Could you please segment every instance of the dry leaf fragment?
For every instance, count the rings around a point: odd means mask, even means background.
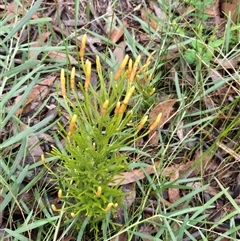
[[[176,172],[180,174],[184,174],[184,178],[195,175],[198,175],[201,169],[196,167],[198,166],[194,166],[195,161],[190,161],[184,164],[174,164],[170,166],[160,170],[157,170],[158,167],[160,162],[155,162],[153,166],[148,167],[144,168],[144,172],[142,169],[135,169],[131,171],[127,172],[123,172],[123,173],[114,177],[114,181],[109,184],[109,186],[123,185],[135,182],[145,178],[145,172],[149,174],[152,174],[158,172],[162,174],[160,175],[166,176],[171,178],[172,175]]]
[[[49,92],[49,88],[52,84],[56,78],[57,77],[51,77],[49,78],[44,80],[34,87],[29,95],[25,101],[25,103],[23,107],[17,111],[16,112],[15,114],[18,115],[22,112],[24,114],[30,111],[28,110],[33,108],[31,108],[31,104],[33,104],[37,102],[41,102],[47,95]],[[22,97],[22,95],[21,95],[17,97],[16,97],[14,102],[15,102],[16,105],[18,102]]]
[[[16,13],[16,10],[19,15],[25,15],[27,12],[28,11],[27,8],[32,2],[30,1],[25,2],[24,7],[25,8],[20,7],[17,3],[16,1],[12,1],[11,3],[7,4],[7,6],[4,5],[4,10],[6,6],[7,13]],[[32,16],[31,18],[33,19],[37,19],[39,18],[37,13],[35,12]]]
[[[142,169],[135,169],[135,170],[127,172],[125,172],[119,175],[116,175],[113,182],[109,184],[110,186],[123,185],[135,182],[144,178],[145,178],[145,175]],[[155,164],[154,162],[155,168],[151,166],[152,167],[148,167],[144,168],[145,172],[149,173],[147,174],[152,174],[154,173],[156,169],[155,169],[159,164],[159,162],[156,162]]]
[[[116,24],[116,17],[113,10],[112,6],[111,1],[110,1],[106,9],[106,13],[105,13],[107,21],[105,21],[106,23],[104,27],[104,30],[106,34],[109,34],[111,32],[112,28],[112,26],[115,26]]]
[[[166,20],[166,15],[164,11],[158,6],[157,7],[157,3],[154,1],[150,1],[149,3],[151,8],[153,9],[157,17],[162,20]]]
[[[127,241],[127,233],[125,232],[119,232],[121,233],[116,235],[112,238],[111,239],[110,241],[117,241],[115,240],[122,241]]]
[[[128,26],[127,22],[125,21],[123,21],[123,25],[120,25],[116,28],[118,29],[113,29],[113,30],[110,36],[110,40],[114,43],[115,43],[122,37],[124,32],[124,28],[127,28]]]
[[[236,0],[231,3],[227,2],[223,2],[221,5],[221,9],[223,13],[225,13],[228,17],[230,13],[231,15],[231,20],[235,23],[236,23],[238,15],[239,14],[237,10],[238,8],[239,3],[240,5],[240,1],[238,0]]]
[[[204,12],[214,18],[216,24],[220,24],[221,23],[220,14],[220,7],[219,0],[215,0],[213,6],[212,4],[208,5],[206,11]]]
[[[183,127],[183,123],[182,121],[179,125],[179,129],[178,129],[176,134],[177,134],[178,137],[181,142],[183,141],[185,136],[183,130],[182,125]]]
[[[36,42],[30,47],[40,47],[42,46],[42,42],[43,43],[48,39],[51,34],[51,32],[47,31],[49,32],[43,32],[41,38],[39,37],[37,37]],[[34,50],[30,50],[29,55],[31,57],[35,57],[33,58],[37,60],[37,57],[39,53],[38,52]]]
[[[30,157],[27,159],[30,160],[34,163],[35,163],[41,160],[41,155],[45,154],[44,153],[42,149],[39,144],[40,142],[40,141],[37,136],[33,134],[34,135],[30,135],[28,139],[27,146],[29,151]],[[23,131],[27,129],[27,126],[23,125],[20,125],[20,129]]]
[[[97,38],[98,37],[93,37],[89,35],[87,37],[87,47],[88,45],[93,53],[98,53],[98,51],[96,47],[93,45],[101,45],[101,39]],[[77,42],[79,46],[80,46],[82,42],[82,38],[83,38],[85,34],[77,37]],[[60,31],[61,32],[59,28],[58,31]],[[68,36],[68,34],[65,35]]]
[[[240,60],[240,57],[238,56],[236,57],[235,57],[231,59],[224,59],[216,58],[218,57],[213,58],[213,61],[217,64],[218,64],[221,69],[223,68],[228,69],[234,69],[238,68]],[[218,79],[221,77],[222,78],[221,74],[219,73],[216,74],[220,76]],[[213,71],[216,73],[216,72],[214,69]]]
[[[123,41],[121,42],[120,42],[113,52],[113,56],[114,55],[117,62],[118,63],[120,64],[123,60],[125,55],[125,51],[126,43],[127,42]]]
[[[170,121],[170,120],[173,116],[172,112],[174,111],[173,106],[177,101],[177,99],[171,99],[163,102],[160,102],[157,106],[152,109],[149,115],[149,117],[152,121],[153,122],[149,124],[151,125],[157,117],[159,113],[162,113],[162,116],[160,121],[158,127],[163,127],[164,125],[165,124]],[[153,145],[159,144],[158,143],[159,138],[158,136],[156,132],[155,134],[155,130],[158,128],[154,128],[156,129],[152,131],[149,134],[149,143]]]
[[[135,183],[131,183],[123,185],[122,190],[122,191],[128,195],[124,196],[124,203],[128,209],[129,208],[130,208],[134,201],[135,201],[136,195],[136,190]]]
[[[150,22],[150,26],[154,29],[157,29],[157,25],[155,21],[151,18],[149,18],[149,15],[153,13],[152,12],[151,10],[147,8],[146,11],[143,7],[141,11],[141,16],[145,23],[146,22]]]
[[[195,153],[194,159],[184,164],[181,164],[173,165],[164,169],[163,173],[168,176],[170,176],[170,181],[172,182],[176,180],[180,177],[180,173],[181,175],[182,173],[184,178],[187,178],[191,176],[197,176],[202,168],[198,168],[200,164],[203,168],[205,165],[212,158],[208,156],[210,155],[203,154],[198,149]],[[169,188],[168,192],[169,200],[172,203],[180,199],[180,190],[178,189],[173,188]]]
[[[160,102],[157,106],[153,108],[149,114],[149,118],[153,120],[154,121],[156,117],[157,117],[159,113],[162,113],[162,116],[160,121],[159,126],[162,127],[168,122],[169,122],[172,117],[170,115],[174,109],[173,110],[173,106],[177,101],[177,99],[171,99],[163,102]]]
[[[175,188],[169,188],[168,190],[168,194],[169,200],[172,204],[173,203],[178,200],[180,199],[180,190]],[[179,177],[179,172],[177,169],[170,178],[170,182],[172,182],[176,181]]]
[[[75,58],[68,54],[66,55],[65,53],[61,53],[54,51],[50,51],[52,52],[49,52],[48,56],[52,59],[61,61],[65,61],[68,62],[68,60],[69,60],[71,64],[77,64],[78,62]]]
[[[223,150],[227,153],[232,157],[235,158],[236,161],[240,161],[240,154],[236,152],[224,144],[218,141],[217,140],[217,145]]]

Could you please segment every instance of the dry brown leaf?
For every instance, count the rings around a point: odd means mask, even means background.
[[[149,9],[147,7],[146,11],[145,8],[142,8],[141,11],[141,16],[145,23],[146,22],[150,22],[150,26],[154,29],[157,29],[157,25],[155,21],[151,18],[149,20],[149,14],[152,14],[152,11]]]
[[[9,236],[3,227],[2,229],[1,227],[0,232],[0,240],[5,241],[12,241],[12,238],[11,237],[7,237]]]
[[[150,6],[154,11],[157,17],[162,20],[166,20],[166,15],[164,11],[160,8],[155,1],[150,1],[149,4]]]
[[[42,42],[43,43],[48,39],[51,34],[51,32],[43,32],[41,36],[41,40],[39,36],[36,40],[36,42],[30,47],[40,47],[42,46]],[[29,56],[32,57],[37,60],[38,55],[36,51],[32,50],[29,52]]]
[[[110,186],[123,185],[135,182],[144,178],[145,178],[145,174],[144,172],[148,172],[146,173],[151,174],[155,173],[160,162],[156,162],[155,161],[154,166],[144,168],[144,171],[141,169],[135,169],[132,171],[127,172],[123,172],[123,173],[114,177],[114,181],[109,184]],[[159,170],[163,176],[171,177],[176,172],[180,173],[179,174],[179,175],[184,173],[185,178],[190,176],[191,175],[196,175],[200,172],[200,168],[197,168],[197,166],[194,166],[194,161],[190,161],[184,164],[174,164],[161,170]]]
[[[127,22],[125,21],[123,21],[123,25],[120,25],[116,28],[118,29],[113,29],[113,30],[110,36],[110,40],[114,43],[115,43],[122,37],[124,32],[124,28],[127,28],[128,26]]]
[[[181,142],[183,141],[185,137],[184,132],[182,126],[183,126],[183,122],[182,121],[179,125],[179,129],[178,129],[176,134],[177,134],[178,137]]]
[[[21,15],[26,15],[26,14],[28,10],[26,9],[21,8],[18,4],[16,8],[16,1],[12,1],[9,5],[8,3],[6,7],[5,5],[7,12],[8,13],[16,13],[16,9],[17,11],[17,13]],[[39,18],[37,13],[34,13],[31,18],[33,19],[37,19]],[[26,3],[25,1],[24,7],[26,8],[30,5],[28,4],[32,2],[31,1],[27,1]]]
[[[204,12],[210,16],[210,17],[214,18],[216,24],[220,24],[221,23],[220,14],[220,7],[219,0],[215,0],[213,6],[212,4],[208,5],[206,11]]]
[[[152,122],[152,124],[160,112],[162,115],[160,122],[158,126],[161,128],[162,127],[168,122],[170,121],[174,114],[172,114],[173,110],[173,106],[177,101],[177,99],[172,99],[161,102],[157,105],[157,106],[152,109],[149,115],[149,117]],[[153,145],[157,145],[158,143],[159,138],[158,135],[155,130],[157,129],[156,127],[156,129],[150,132],[149,135],[149,143]]]
[[[201,169],[196,165],[193,165],[197,162],[193,161],[188,161],[187,163],[183,164],[173,164],[173,165],[168,167],[163,170],[163,175],[171,177],[175,172],[179,172],[179,175],[182,174],[182,177],[185,178],[186,178],[190,176],[194,176],[198,175]]]
[[[178,200],[180,199],[180,190],[175,188],[169,188],[168,190],[168,194],[169,200],[172,204],[173,203]],[[177,170],[171,175],[170,180],[170,182],[172,182],[176,181],[179,177],[179,171]]]
[[[124,194],[125,193],[128,194],[124,196],[124,203],[128,209],[129,208],[130,208],[134,201],[135,201],[136,195],[136,190],[135,183],[128,183],[130,184],[126,184],[122,186],[122,190]]]
[[[52,59],[63,61],[69,62],[67,61],[69,60],[71,64],[76,64],[78,63],[76,59],[70,55],[68,54],[66,55],[65,53],[61,53],[54,51],[50,51],[52,52],[49,52],[48,56]]]
[[[37,162],[41,160],[41,155],[45,154],[44,153],[42,149],[39,144],[40,142],[37,136],[35,135],[30,135],[30,137],[28,139],[27,145],[31,159],[33,162],[33,163]],[[23,131],[27,129],[28,128],[24,125],[20,125],[20,129]]]
[[[125,51],[126,43],[127,42],[124,41],[120,42],[113,52],[113,56],[114,55],[117,62],[119,65],[123,60],[125,55]]]
[[[44,80],[37,85],[33,88],[30,94],[25,101],[24,105],[22,109],[17,110],[15,114],[18,115],[22,112],[23,114],[28,112],[33,109],[36,103],[36,102],[40,102],[46,97],[49,92],[49,88],[52,84],[56,78],[57,77],[51,77],[49,78]],[[22,97],[22,95],[21,95],[17,97],[16,97],[14,102],[15,102],[16,105],[18,102]]]
[[[235,23],[236,23],[238,16],[239,12],[238,14],[237,8],[238,10],[238,5],[240,4],[240,0],[234,0],[236,1],[232,1],[232,3],[227,2],[223,2],[221,5],[221,9],[223,13],[225,13],[228,17],[231,12],[231,20]]]
[[[87,35],[87,44],[90,48],[92,53],[93,52],[94,53],[98,53],[98,51],[96,47],[93,45],[101,45],[101,39],[100,39],[96,37],[90,36],[92,35]],[[81,45],[82,39],[84,35],[80,35],[82,36],[78,36],[77,39],[78,44]],[[59,29],[58,30],[61,34],[61,29]]]
[[[180,177],[180,174],[184,174],[184,178],[186,178],[190,176],[194,176],[198,175],[201,169],[202,168],[198,168],[198,166],[194,166],[195,162],[196,164],[200,155],[200,151],[199,153],[197,152],[193,161],[190,161],[184,164],[175,164],[171,166],[166,168],[163,170],[163,174],[167,176],[170,176],[170,181],[172,182],[176,180]],[[172,203],[180,199],[180,189],[170,188],[168,190],[169,201]]]
[[[240,58],[238,55],[237,57],[230,59],[226,59],[228,58],[224,59],[214,58],[213,61],[221,67],[222,70],[222,68],[229,69],[233,69],[238,68],[239,62],[240,62]]]
[[[145,173],[152,174],[156,172],[156,171],[160,173],[164,176],[169,177],[172,182],[178,179],[180,177],[181,173],[185,179],[186,178],[190,176],[194,176],[198,175],[201,169],[196,165],[195,165],[199,159],[199,152],[196,152],[195,159],[194,161],[190,161],[184,164],[174,164],[161,170],[157,170],[158,166],[159,166],[160,162],[156,162],[155,161],[154,166],[144,168],[144,172],[142,169],[136,169],[132,171],[128,172],[125,172],[120,175],[116,175],[113,182],[109,184],[110,186],[123,185],[129,184],[140,180],[144,178],[145,178]],[[180,199],[180,193],[179,189],[171,188],[168,191],[169,201],[172,203]]]
[[[112,26],[116,26],[116,19],[112,6],[111,1],[110,1],[106,9],[106,14],[105,12],[106,18],[109,21],[105,21],[105,23],[104,30],[106,34],[109,34],[111,32],[112,28]]]
[[[144,235],[145,237],[146,235],[150,237],[151,236],[159,230],[158,226],[155,221],[152,221],[156,224],[152,225],[146,222],[141,225],[138,232],[140,233],[139,237],[143,237],[141,239],[143,241],[150,241],[153,239],[145,238],[144,239]],[[151,217],[153,216],[152,214]],[[158,222],[159,224],[159,221]]]
[[[177,101],[177,99],[171,99],[163,102],[160,102],[157,106],[153,108],[149,114],[149,118],[153,121],[155,120],[159,113],[162,113],[162,116],[160,121],[159,126],[162,127],[168,122],[169,122],[172,117],[170,115],[174,109],[173,110],[173,106]]]
[[[121,232],[120,234],[113,237],[113,239],[112,237],[110,241],[126,241],[127,239],[127,233],[125,232]]]
[[[1,151],[1,155],[4,156],[5,156],[14,149],[19,147],[21,144],[19,143],[17,143],[13,145],[7,147],[2,150]],[[1,168],[0,170],[1,172]]]
[[[136,169],[134,170],[129,172],[125,172],[119,175],[116,175],[113,182],[109,184],[110,186],[123,185],[135,182],[144,178],[145,178],[145,176],[144,172],[140,169]],[[155,172],[155,168],[153,167],[146,167],[144,170],[149,174],[153,174]],[[156,168],[159,164],[159,162],[157,162],[155,163],[154,164]]]
[[[220,240],[222,241],[230,241],[230,238],[225,238],[225,237]]]
[[[65,238],[61,241],[73,241],[71,240],[75,241],[76,239],[76,237],[72,236],[70,236]]]
[[[207,169],[212,169],[210,170],[214,171],[216,170],[218,166],[216,166],[214,168],[215,163],[216,164],[213,158],[213,155],[208,153],[207,154],[203,153],[199,150],[196,150],[195,154],[193,158],[193,160],[195,163],[200,160],[202,161],[200,162],[202,167],[201,169],[204,171],[209,170]]]

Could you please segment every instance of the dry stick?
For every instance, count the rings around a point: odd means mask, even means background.
[[[221,143],[218,141],[215,143],[222,149],[230,155],[236,159],[236,161],[240,161],[240,154],[237,153],[225,145]]]
[[[240,154],[237,153],[225,145],[218,141],[216,141],[216,145],[222,149],[226,152],[231,156],[235,158],[237,160],[235,161],[240,161]],[[205,134],[209,137],[208,138],[213,140],[215,138],[212,135],[207,132],[208,131],[203,130],[204,134]]]

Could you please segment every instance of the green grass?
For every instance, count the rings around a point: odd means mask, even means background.
[[[174,13],[175,5],[168,3],[163,8],[166,15],[166,21],[160,20],[153,14],[148,16],[156,21],[158,30],[151,28],[150,22],[145,22],[134,12],[128,16],[142,27],[137,29],[129,28],[123,30],[128,52],[134,59],[140,54],[143,59],[141,63],[155,50],[154,59],[148,70],[153,75],[151,83],[157,89],[150,103],[146,103],[143,112],[147,111],[164,99],[178,99],[174,118],[163,128],[159,128],[159,145],[153,147],[146,142],[142,145],[137,142],[122,149],[123,153],[129,156],[130,167],[143,169],[155,163],[161,162],[152,175],[145,172],[146,178],[135,182],[133,191],[137,193],[131,206],[123,205],[122,224],[112,224],[112,219],[108,213],[98,225],[99,232],[90,229],[90,218],[81,216],[82,222],[78,222],[80,217],[66,218],[63,211],[54,213],[51,208],[50,194],[56,197],[56,186],[46,168],[43,168],[40,156],[33,162],[25,163],[33,147],[29,146],[29,140],[33,137],[39,138],[38,146],[42,144],[41,134],[48,133],[54,141],[53,145],[61,149],[60,134],[55,128],[57,122],[63,122],[62,113],[68,112],[60,97],[58,76],[54,85],[55,90],[42,102],[38,112],[28,118],[15,114],[24,104],[34,86],[50,75],[59,76],[61,67],[67,70],[73,65],[80,71],[80,63],[75,43],[78,36],[86,33],[90,36],[101,39],[105,45],[105,50],[98,53],[103,63],[103,76],[108,80],[112,71],[118,68],[113,52],[115,45],[108,37],[93,32],[86,26],[65,37],[56,34],[51,24],[51,19],[44,16],[34,20],[30,18],[36,11],[41,12],[41,1],[36,1],[24,16],[16,13],[21,4],[17,0],[15,13],[2,13],[0,19],[1,50],[0,56],[0,194],[4,199],[0,206],[0,214],[3,210],[5,236],[17,240],[62,240],[73,237],[77,240],[120,240],[121,235],[127,235],[127,240],[196,240],[221,240],[225,237],[231,240],[239,239],[239,228],[235,219],[239,211],[239,206],[229,193],[234,188],[239,154],[239,130],[240,122],[239,105],[240,99],[239,84],[239,75],[237,67],[227,68],[226,63],[239,56],[238,44],[239,40],[239,24],[233,24],[228,17],[224,34],[219,37],[215,28],[204,27],[207,16],[203,14],[204,6],[197,5],[199,1],[191,1],[194,8],[188,13],[178,16]],[[184,164],[192,160],[199,170],[196,175],[190,176],[183,172],[176,181],[170,180],[163,170],[177,163]],[[47,30],[53,34],[41,47],[34,47],[28,28],[35,25],[39,37]],[[56,117],[38,118],[49,103],[50,98],[55,99],[55,107],[60,114]],[[181,198],[170,204],[165,196],[170,187],[180,190]],[[69,62],[69,58],[59,60],[48,57],[52,50],[75,58],[75,62]],[[210,216],[216,212],[216,207],[222,201],[226,207],[226,213],[215,220]],[[149,37],[149,41],[144,45],[135,38],[136,33]],[[229,222],[229,228],[221,233],[216,228],[224,222]],[[56,158],[46,156],[46,164],[50,167],[56,163]],[[216,193],[205,200],[209,192],[209,185],[215,187]],[[24,31],[28,32],[28,40],[23,43],[20,41]],[[27,193],[31,193],[31,203],[20,197]],[[209,164],[218,161],[218,168],[211,169]],[[38,59],[29,56],[30,50],[39,55]],[[109,21],[106,15],[99,17],[100,21]],[[87,52],[87,57],[95,57],[96,53]],[[23,95],[18,102],[14,103],[15,97]],[[77,77],[84,81],[84,77],[78,72]],[[113,10],[117,5],[117,1],[113,1]],[[32,177],[26,184],[25,180],[28,176]],[[183,138],[179,140],[179,133],[183,133]],[[217,62],[216,59],[222,59],[226,62]],[[117,15],[117,24],[121,22]],[[81,3],[76,0],[76,7]],[[205,163],[208,157],[210,162]],[[230,150],[224,149],[226,145]],[[197,151],[198,157],[194,158]],[[78,19],[77,13],[74,19]],[[112,22],[112,28],[116,27]]]

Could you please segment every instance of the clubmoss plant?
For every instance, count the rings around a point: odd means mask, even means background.
[[[59,158],[59,173],[55,174],[59,184],[59,190],[58,195],[63,204],[61,210],[65,212],[67,217],[81,217],[86,216],[91,217],[92,222],[95,224],[100,221],[110,212],[114,212],[119,204],[120,206],[124,195],[120,188],[121,180],[117,180],[119,185],[110,185],[116,181],[115,177],[128,169],[129,163],[128,155],[121,153],[121,148],[132,143],[146,134],[156,126],[160,120],[160,115],[152,123],[149,127],[145,127],[148,117],[147,115],[139,116],[138,113],[139,105],[146,103],[151,97],[154,92],[154,88],[150,85],[151,75],[147,70],[150,63],[151,55],[142,68],[138,67],[141,59],[139,55],[134,62],[126,55],[115,74],[109,74],[108,79],[104,78],[102,67],[100,63],[100,58],[96,56],[96,68],[99,84],[98,88],[94,88],[91,84],[91,80],[92,66],[89,60],[84,61],[84,57],[86,36],[84,36],[79,54],[85,79],[84,83],[79,82],[79,88],[75,87],[75,68],[72,69],[69,86],[74,97],[74,101],[67,96],[64,69],[61,70],[61,89],[65,104],[70,116],[70,121],[68,129],[60,125],[60,132],[65,141],[64,149],[53,148],[51,154]],[[83,98],[78,97],[80,88]],[[55,212],[57,209],[53,204],[52,208]]]

